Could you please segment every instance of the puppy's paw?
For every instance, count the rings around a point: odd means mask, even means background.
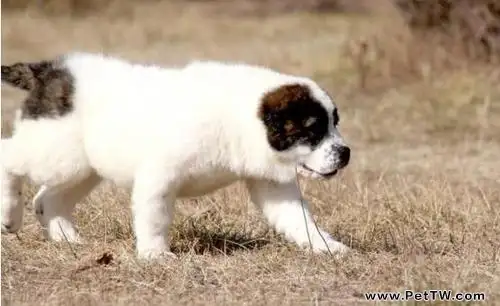
[[[327,239],[325,239],[326,243],[322,240],[321,243],[317,243],[313,248],[313,252],[318,253],[323,253],[330,254],[330,253],[336,257],[336,258],[340,258],[346,255],[350,250],[350,248],[344,244],[335,240],[331,238]]]
[[[138,250],[137,257],[138,259],[143,262],[150,263],[158,263],[167,262],[173,260],[178,259],[178,256],[171,252],[167,249],[144,249],[139,251]]]
[[[11,222],[8,220],[2,220],[1,229],[1,233],[4,234],[11,233],[15,233],[19,231],[22,226],[22,222]]]
[[[15,233],[19,231],[23,226],[23,216],[24,210],[23,206],[19,202],[19,200],[3,199],[5,201],[2,205],[1,224],[1,233]]]
[[[82,244],[85,242],[78,233],[76,229],[72,223],[66,220],[61,220],[55,219],[57,220],[51,220],[48,227],[44,229],[43,233],[46,239],[57,242],[68,242],[74,244]]]
[[[332,238],[328,233],[322,231],[319,233],[317,233],[311,237],[312,251],[317,254],[330,254],[336,257],[336,258],[340,258],[346,255],[350,250],[350,248],[344,244]]]

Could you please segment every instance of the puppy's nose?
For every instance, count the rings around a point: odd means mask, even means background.
[[[346,167],[345,166],[349,163],[350,157],[350,148],[346,146],[342,146],[337,149],[337,151],[339,156],[340,166],[339,164],[340,168]]]

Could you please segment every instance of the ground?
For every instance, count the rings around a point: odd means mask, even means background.
[[[77,207],[76,218],[78,226],[87,243],[78,247],[44,240],[30,204],[35,188],[26,182],[23,193],[27,205],[25,228],[17,235],[2,235],[1,276],[2,301],[7,305],[97,305],[162,304],[185,305],[218,304],[236,305],[357,304],[363,302],[365,292],[444,289],[465,292],[484,292],[490,304],[500,304],[500,96],[499,66],[468,62],[440,49],[431,52],[425,41],[412,41],[399,19],[387,12],[368,16],[351,13],[335,14],[318,14],[299,12],[262,17],[218,13],[199,3],[184,5],[154,3],[137,6],[134,10],[104,18],[97,13],[85,17],[47,16],[32,10],[2,13],[2,62],[44,59],[72,50],[100,51],[138,61],[168,65],[185,63],[193,58],[244,61],[314,78],[334,96],[340,109],[340,130],[353,149],[351,163],[340,175],[325,183],[301,179],[302,187],[319,224],[356,251],[344,259],[311,255],[296,248],[268,229],[239,183],[204,197],[179,201],[171,245],[179,258],[163,264],[147,265],[136,261],[131,226],[129,193],[106,182]],[[2,137],[8,137],[13,113],[23,98],[22,92],[2,84]]]

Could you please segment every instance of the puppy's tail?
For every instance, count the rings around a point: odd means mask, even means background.
[[[52,69],[52,62],[46,61],[34,63],[16,63],[12,65],[1,65],[1,81],[11,85],[20,89],[29,91],[33,89],[38,82],[39,76],[48,70]]]

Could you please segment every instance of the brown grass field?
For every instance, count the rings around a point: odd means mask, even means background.
[[[342,259],[311,255],[296,248],[268,229],[241,186],[237,184],[201,198],[181,200],[177,203],[179,211],[172,233],[172,249],[180,258],[161,264],[144,264],[135,260],[128,192],[105,182],[77,207],[76,218],[78,226],[87,243],[78,247],[44,240],[30,204],[36,188],[27,182],[23,193],[27,208],[24,228],[17,235],[2,235],[1,266],[2,301],[4,305],[251,305],[355,305],[364,303],[364,292],[445,289],[464,292],[485,292],[488,305],[500,305],[500,74],[499,65],[468,61],[457,52],[437,46],[434,41],[413,38],[398,16],[387,7],[368,15],[345,12],[341,13],[283,12],[266,16],[236,12],[205,2],[174,3],[151,1],[124,9],[74,16],[42,13],[35,8],[2,11],[2,63],[42,59],[73,50],[100,51],[138,61],[168,65],[184,63],[194,58],[243,61],[312,77],[329,90],[340,108],[341,131],[353,150],[352,161],[347,170],[328,182],[300,181],[319,224],[356,251]],[[24,93],[2,85],[2,137],[8,137],[14,109],[20,105]]]

